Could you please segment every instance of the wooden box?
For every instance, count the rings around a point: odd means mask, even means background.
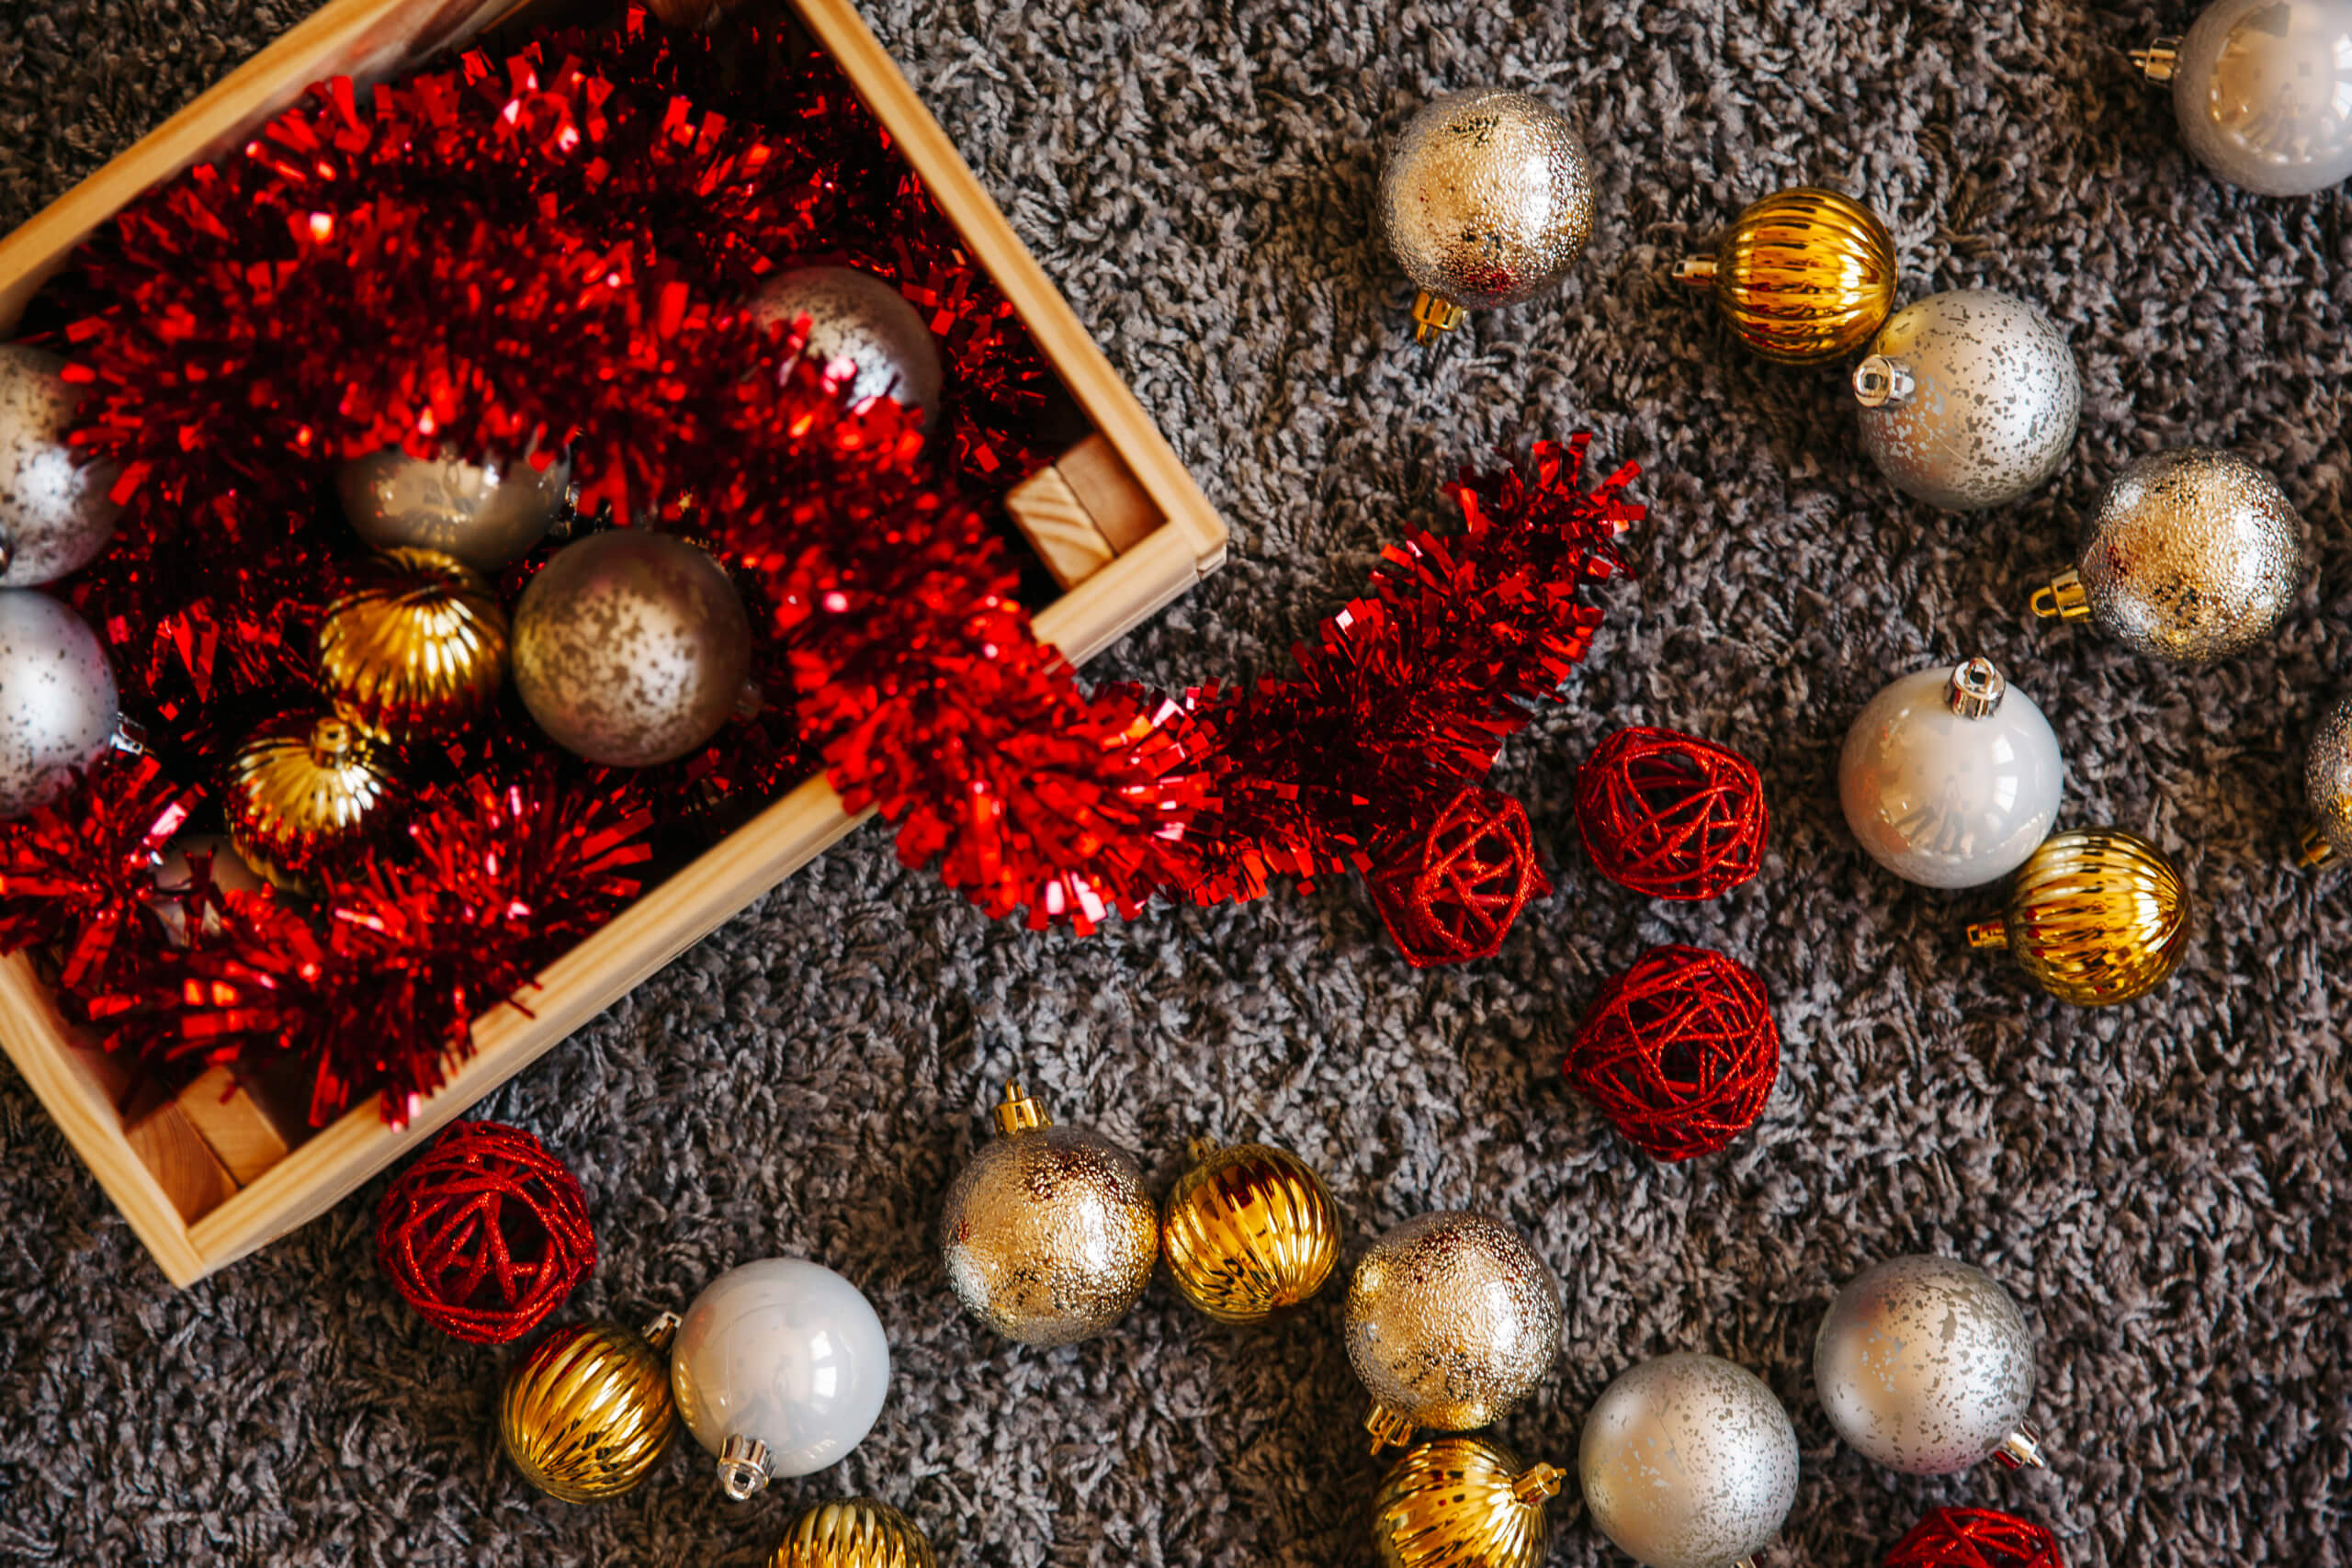
[[[226,1077],[211,1075],[170,1100],[132,1094],[119,1064],[73,1037],[28,954],[0,960],[0,1043],[170,1280],[185,1287],[321,1214],[857,824],[822,779],[804,784],[646,894],[598,933],[545,970],[525,1013],[502,1006],[473,1025],[474,1054],[402,1131],[386,1126],[373,1100],[326,1128],[288,1140]],[[847,0],[789,0],[804,27],[851,78],[980,264],[1012,302],[1093,433],[1008,499],[1008,507],[1065,592],[1035,616],[1038,634],[1082,661],[1166,604],[1222,561],[1227,534],[1214,511]],[[0,338],[81,238],[150,186],[228,150],[314,80],[346,73],[366,81],[399,74],[522,8],[522,0],[334,0],[0,244]]]

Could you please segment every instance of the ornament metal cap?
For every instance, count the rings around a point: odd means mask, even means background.
[[[1462,308],[1425,289],[1418,292],[1412,310],[1416,342],[1425,344],[1430,344],[1436,337],[1455,328],[1464,313]]]
[[[2041,1439],[2029,1424],[2020,1422],[2017,1429],[2007,1437],[1993,1456],[2009,1471],[2027,1468],[2046,1469]]]
[[[2033,615],[2045,619],[2076,620],[2086,617],[2090,613],[2088,595],[2077,570],[2070,567],[2054,576],[2047,585],[2036,591],[2029,602]]]
[[[1686,257],[1677,262],[1671,274],[1675,280],[1696,289],[1712,290],[1717,281],[1718,263],[1715,259],[1704,257]]]
[[[2300,868],[2312,869],[2329,864],[2335,857],[2335,851],[2321,828],[2314,826],[2305,829],[2301,835],[2295,863]]]
[[[668,1351],[682,1321],[678,1313],[665,1309],[650,1320],[640,1331],[640,1336],[656,1353]]]
[[[1548,1499],[1560,1492],[1565,1477],[1565,1472],[1546,1462],[1539,1461],[1532,1466],[1513,1482],[1510,1488],[1512,1495],[1521,1503],[1534,1503]]]
[[[1981,950],[2007,949],[2008,940],[2005,919],[1999,917],[1969,924],[1966,929],[1966,939],[1972,948]]]
[[[765,1488],[770,1479],[768,1468],[769,1450],[763,1440],[737,1434],[727,1438],[716,1465],[724,1495],[731,1501],[745,1502]]]
[[[999,1136],[1008,1136],[1050,1125],[1050,1119],[1037,1101],[1028,1096],[1017,1082],[1007,1082],[1003,1100],[994,1108],[994,1120]]]
[[[1916,391],[1916,378],[1912,371],[1901,362],[1882,355],[1872,355],[1861,361],[1853,373],[1852,387],[1857,400],[1866,408],[1898,407],[1907,402]]]
[[[2176,35],[2158,38],[2150,47],[2131,51],[2130,57],[2134,67],[2153,85],[2170,84],[2177,73],[2179,51],[2184,40]]]
[[[2006,694],[2007,683],[1999,670],[1988,660],[1975,656],[1954,668],[1946,684],[1945,698],[1951,711],[1964,719],[1983,719],[1998,712]]]
[[[1370,1452],[1376,1456],[1388,1447],[1408,1447],[1416,1426],[1410,1416],[1376,1402],[1365,1416],[1363,1426],[1373,1438]]]

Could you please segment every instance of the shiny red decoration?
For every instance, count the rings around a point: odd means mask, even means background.
[[[46,948],[59,954],[59,984],[68,994],[132,981],[150,953],[166,939],[154,912],[156,859],[187,821],[198,793],[172,782],[153,758],[104,755],[59,799],[0,825],[0,953]]]
[[[1613,882],[1641,894],[1675,900],[1710,900],[1752,878],[1761,866],[1770,824],[1760,775],[1753,763],[1726,746],[1669,729],[1629,727],[1607,736],[1578,772],[1574,805],[1581,834],[1595,865]]]
[[[388,1188],[378,1209],[376,1243],[378,1264],[402,1297],[425,1319],[453,1337],[476,1345],[504,1344],[529,1333],[592,1271],[597,1257],[594,1231],[580,1182],[529,1133],[495,1122],[456,1121]]]
[[[2048,1529],[2013,1515],[1987,1509],[1945,1506],[1932,1510],[1886,1554],[1884,1568],[2064,1568],[2057,1538]]]
[[[1519,801],[1487,789],[1470,785],[1463,789],[1421,835],[1402,839],[1370,874],[1371,888],[1387,929],[1410,964],[1419,967],[1491,957],[1531,897],[1549,895],[1552,887],[1537,855],[1524,807]]]
[[[1572,1084],[1607,1116],[1622,1135],[1658,1161],[1673,1162],[1719,1151],[1748,1127],[1762,1111],[1777,1076],[1781,1045],[1762,982],[1750,969],[1718,953],[1679,945],[1655,947],[1604,986],[1578,1023],[1562,1069]]]

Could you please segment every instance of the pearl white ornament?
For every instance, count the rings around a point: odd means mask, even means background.
[[[2170,85],[2183,140],[2195,156],[2219,177],[2256,194],[2295,197],[2322,192],[2352,176],[2352,0],[2215,0],[2183,39],[2165,39],[2133,57],[2152,82]]]
[[[566,506],[571,466],[566,457],[537,469],[526,457],[510,460],[494,455],[475,465],[447,452],[435,458],[415,458],[396,446],[343,463],[336,474],[338,491],[348,520],[359,536],[378,550],[413,546],[449,555],[484,573],[492,573],[541,541]]]
[[[0,589],[0,820],[20,817],[62,795],[70,785],[75,771],[92,763],[112,743],[119,720],[117,689],[99,638],[72,608],[34,590]]]
[[[1880,865],[1907,880],[1936,888],[1970,888],[2003,878],[2026,861],[2052,830],[2063,795],[2065,767],[2052,728],[2030,696],[2008,685],[1988,660],[1973,659],[1956,667],[1940,666],[1903,676],[1885,687],[1862,709],[1847,734],[1839,762],[1839,792],[1848,824],[1863,848]]]
[[[1744,1368],[1712,1355],[1678,1352],[1640,1363],[1618,1377],[1600,1396],[1585,1424],[1577,1459],[1583,1495],[1590,1519],[1611,1540],[1648,1568],[1728,1568],[1759,1551],[1777,1535],[1793,1501],[1799,1476],[1799,1444],[1787,1412],[1762,1381]]]
[[[700,1444],[718,1458],[721,1486],[735,1501],[749,1498],[776,1477],[799,1477],[831,1466],[847,1455],[869,1433],[884,1404],[890,1375],[888,1347],[880,1320],[861,1291],[836,1272],[802,1258],[768,1258],[737,1267],[708,1285],[684,1314],[673,1348],[672,1379],[678,1411]]]
[[[64,359],[25,344],[0,344],[0,587],[31,587],[53,581],[81,569],[102,551],[115,531],[120,509],[107,497],[116,471],[112,465],[84,466],[64,438],[78,400],[78,392],[61,377]]]

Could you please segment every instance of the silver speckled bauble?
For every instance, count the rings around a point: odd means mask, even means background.
[[[2064,764],[2051,724],[2030,696],[2009,685],[1991,661],[1981,659],[1912,672],[1883,687],[1852,721],[1838,765],[1840,798],[1849,826],[1867,852],[1889,872],[1923,886],[1948,889],[1981,886],[2012,873],[2050,835],[2063,795]]]
[[[1997,1454],[2010,1467],[2042,1464],[2038,1444],[2022,1422],[2037,1380],[2032,1336],[2018,1308],[2002,1287],[1980,1269],[1953,1259],[1917,1255],[1895,1258],[1863,1271],[1840,1291],[1818,1331],[1814,1356],[1816,1393],[1843,1440],[1872,1461],[1908,1474],[1944,1474],[1964,1470]]]
[[[2303,521],[2274,480],[2257,466],[2228,452],[2192,447],[2164,451],[2135,461],[2108,485],[2076,563],[2032,596],[2032,610],[2043,618],[2089,618],[2099,630],[2140,653],[2181,663],[2200,663],[2242,652],[2268,636],[2285,616],[2311,570]]]
[[[1559,1340],[1560,1291],[1555,1277],[1512,1227],[1480,1213],[1455,1211],[1431,1213],[1405,1222],[1384,1234],[1356,1264],[1345,1305],[1345,1337],[1351,1363],[1375,1404],[1365,1422],[1375,1449],[1406,1443],[1416,1427],[1461,1432],[1488,1426],[1522,1402],[1553,1366]]]
[[[1727,1568],[1764,1548],[1777,1535],[1793,1500],[1799,1478],[1799,1444],[1786,1410],[1761,1380],[1743,1367],[1711,1355],[1683,1352],[1645,1360],[1620,1375],[1602,1393],[1585,1422],[1577,1459],[1583,1496],[1591,1521],[1615,1544],[1649,1568]]]
[[[998,1135],[982,1147],[950,1186],[940,1226],[948,1281],[971,1314],[1009,1339],[1037,1346],[1068,1345],[1108,1331],[1131,1308],[1149,1281],[1159,1251],[1159,1210],[1133,1157],[1108,1140],[1085,1129],[1052,1125],[1035,1101],[1011,1084],[995,1112]]]
[[[2256,194],[2293,197],[2326,190],[2352,175],[2352,0],[2214,0],[2184,39],[2166,39],[2133,56],[2153,82],[2169,83],[2183,139],[2192,153],[2218,176]]]
[[[908,409],[921,410],[921,423],[927,429],[940,400],[944,373],[937,341],[917,310],[894,286],[868,272],[837,265],[788,269],[763,283],[749,308],[754,320],[764,326],[806,315],[810,320],[806,353],[828,364],[848,361],[856,367],[847,385],[853,405],[887,396]]]
[[[1863,448],[1893,484],[1912,496],[1948,510],[1975,510],[2012,502],[2046,482],[2066,460],[2075,436],[2081,400],[2080,373],[2065,339],[2042,311],[1998,291],[1973,289],[1935,295],[1905,307],[1888,320],[1853,375]]]
[[[116,472],[111,465],[83,466],[64,439],[79,399],[74,388],[61,378],[65,360],[27,344],[0,344],[0,587],[23,588],[54,581],[95,559],[113,536],[120,509],[107,497]]]
[[[1385,153],[1375,200],[1375,228],[1422,296],[1414,309],[1419,337],[1453,326],[1461,310],[1507,306],[1529,299],[1555,287],[1581,254],[1594,228],[1596,206],[1594,174],[1585,146],[1562,116],[1539,99],[1516,92],[1488,87],[1449,95],[1428,104],[1408,123]]]
[[[65,792],[75,770],[87,766],[107,750],[119,720],[117,687],[98,637],[73,609],[39,592],[0,588],[0,819],[17,818]]]
[[[2305,781],[2306,801],[2314,823],[2303,840],[2302,864],[2352,861],[2352,697],[2335,703],[2323,719],[2312,739],[2306,763]]]
[[[641,767],[673,761],[708,741],[732,715],[750,672],[750,627],[740,596],[723,569],[706,552],[684,541],[639,528],[621,527],[567,545],[531,581],[517,603],[511,635],[511,666],[517,690],[536,723],[559,744],[589,761],[611,766]]]
[[[452,455],[421,459],[394,447],[343,463],[335,478],[345,514],[358,536],[376,549],[417,547],[451,556],[480,571],[491,574],[538,543],[565,508],[571,466],[560,457],[542,470],[526,459],[489,457],[477,465]]]

